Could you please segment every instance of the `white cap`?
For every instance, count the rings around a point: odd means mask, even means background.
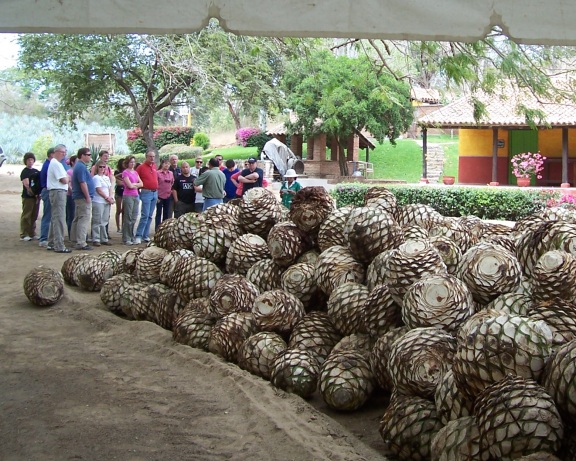
[[[294,169],[288,169],[285,174],[284,177],[285,178],[296,178],[298,176],[295,171]]]

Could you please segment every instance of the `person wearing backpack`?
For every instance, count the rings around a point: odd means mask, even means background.
[[[39,212],[41,185],[40,187],[40,171],[33,167],[36,160],[34,153],[29,152],[24,155],[23,161],[25,166],[20,175],[23,187],[22,196],[22,212],[20,224],[20,241],[30,241],[37,238],[35,234],[37,220]]]

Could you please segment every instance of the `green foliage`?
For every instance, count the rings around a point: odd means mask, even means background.
[[[444,216],[451,216],[455,217],[473,215],[485,219],[516,221],[546,207],[547,200],[558,194],[550,191],[532,191],[497,188],[478,188],[403,186],[394,185],[387,187],[396,197],[399,206],[410,204],[419,203],[431,206]],[[369,186],[365,184],[342,184],[332,190],[331,194],[335,199],[338,207],[349,205],[360,206],[364,203],[364,195]]]
[[[365,58],[350,58],[343,56],[335,56],[329,51],[315,53],[295,63],[284,77],[283,82],[287,97],[287,104],[297,117],[296,121],[288,124],[291,131],[301,133],[305,136],[321,133],[329,134],[337,138],[345,139],[356,130],[367,129],[377,140],[382,141],[387,137],[393,144],[396,138],[408,129],[413,120],[413,109],[410,103],[410,90],[407,84],[398,80],[387,71],[375,72],[370,60]]]
[[[178,156],[179,160],[190,158],[194,158],[197,156],[202,156],[203,152],[202,147],[198,146],[192,146],[181,144],[168,144],[159,149],[159,154],[162,156],[168,156],[174,154]]]
[[[168,144],[177,144],[190,145],[190,142],[194,135],[194,129],[190,127],[159,127],[154,132],[152,137],[153,137],[156,147],[159,149]],[[145,153],[148,149],[141,128],[136,128],[127,132],[127,143],[131,153]]]
[[[101,145],[90,144],[89,149],[90,149],[92,166],[93,165],[98,161],[99,157],[99,153],[102,149],[102,145],[100,144]]]
[[[367,190],[370,186],[360,183],[344,183],[339,185],[330,191],[330,195],[335,199],[338,208],[351,205],[352,206],[364,206],[364,198]]]
[[[140,131],[140,136],[130,138],[130,134],[128,134],[127,144],[130,152],[135,155],[141,153],[146,153],[147,149],[147,145]],[[128,133],[131,131],[136,131],[131,129]]]
[[[272,137],[263,132],[252,135],[248,138],[246,142],[246,147],[256,147],[257,155],[263,150],[264,146]]]
[[[45,155],[49,148],[55,145],[51,134],[47,133],[35,139],[33,143],[30,151],[36,154],[37,159],[43,159]]]
[[[28,77],[36,82],[36,87],[57,95],[58,103],[54,116],[62,123],[66,122],[73,124],[89,110],[98,111],[104,115],[115,114],[119,120],[130,116],[143,132],[149,148],[155,148],[152,136],[154,115],[171,106],[176,98],[196,80],[199,70],[196,63],[188,54],[189,48],[175,45],[175,36],[133,35],[110,34],[101,35],[27,34],[21,34],[17,40],[20,46],[19,65]]]
[[[195,95],[195,111],[221,106],[223,100],[237,129],[241,128],[243,119],[256,119],[262,109],[268,114],[275,114],[284,108],[284,95],[279,89],[279,84],[285,72],[286,62],[296,56],[300,56],[305,53],[307,48],[318,42],[312,39],[280,39],[273,37],[260,37],[242,36],[225,31],[216,20],[211,20],[207,27],[195,34],[185,36],[184,46],[189,47],[193,55],[195,64],[201,67],[206,76],[203,86]],[[202,118],[195,113],[195,120]]]
[[[196,131],[191,127],[159,127],[154,132],[153,137],[157,148],[160,148],[165,145],[170,144],[183,144],[190,145]]]
[[[217,155],[222,155],[224,160],[231,159],[240,159],[244,160],[254,156],[254,147],[231,146],[233,147],[226,147],[213,149],[211,153],[213,157]]]
[[[207,134],[206,134],[202,132],[199,132],[194,134],[193,140],[193,144],[196,146],[200,147],[204,150],[207,150],[210,144],[210,140]]]

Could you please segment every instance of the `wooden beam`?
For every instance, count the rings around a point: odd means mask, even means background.
[[[568,127],[562,127],[562,183],[568,183]]]
[[[422,128],[423,141],[422,150],[423,148],[422,155],[422,177],[423,179],[427,179],[427,128]]]
[[[498,170],[497,166],[498,162],[498,127],[492,127],[493,132],[492,155],[492,182],[498,182]]]

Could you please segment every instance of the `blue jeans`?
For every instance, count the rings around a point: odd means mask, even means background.
[[[204,199],[203,210],[204,211],[209,208],[218,204],[224,203],[222,198],[207,198],[205,197]]]
[[[156,209],[155,224],[155,230],[160,224],[160,223],[169,218],[169,213],[171,209],[172,205],[172,196],[170,195],[169,197],[164,199],[160,198],[157,201]]]
[[[40,237],[39,242],[47,242],[48,240],[49,231],[51,219],[51,206],[48,189],[44,188],[41,192],[41,197],[43,204],[43,209],[41,221]]]
[[[68,238],[71,239],[71,233],[72,223],[74,219],[75,213],[75,205],[74,200],[73,200],[71,195],[67,195],[66,210],[66,219],[68,234]]]
[[[142,190],[140,194],[141,204],[141,212],[140,221],[137,228],[136,234],[136,238],[146,239],[150,239],[149,233],[151,225],[157,199],[157,191],[153,192],[145,190]]]

